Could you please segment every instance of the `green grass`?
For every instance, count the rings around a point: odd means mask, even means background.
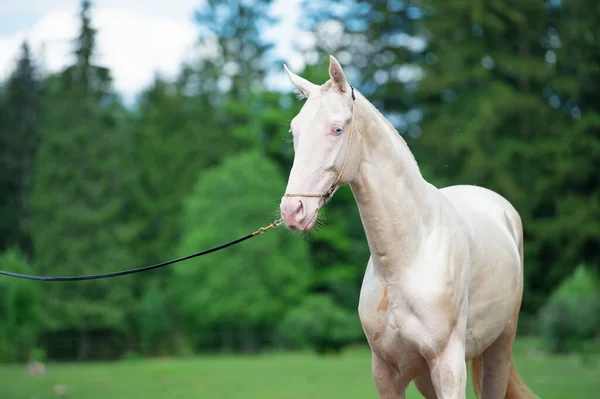
[[[271,354],[258,356],[214,357],[207,356],[188,359],[161,359],[126,361],[110,363],[70,364],[47,364],[47,374],[40,376],[30,376],[23,365],[0,366],[0,399],[41,399],[58,397],[53,391],[54,384],[63,384],[69,387],[71,398],[100,399],[155,399],[226,398],[329,399],[333,398],[358,399],[377,398],[370,376],[370,352],[362,348],[348,351],[337,357],[320,357],[310,354]],[[526,383],[543,399],[600,399],[600,356],[594,356],[592,365],[584,365],[578,356],[558,357],[548,356],[535,350],[535,342],[522,340],[515,347],[515,362]],[[421,398],[411,385],[407,398]]]

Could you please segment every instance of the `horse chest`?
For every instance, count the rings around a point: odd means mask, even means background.
[[[399,287],[387,285],[381,277],[374,275],[372,263],[368,264],[361,290],[359,305],[359,316],[367,339],[371,348],[377,355],[395,365],[398,370],[402,370],[403,374],[412,374],[417,375],[426,369],[426,363],[421,353],[423,338],[428,334],[415,308],[418,304],[411,303],[399,294]]]

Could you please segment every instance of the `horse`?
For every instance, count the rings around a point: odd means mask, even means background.
[[[467,381],[467,363],[471,362],[472,384],[477,396],[486,399],[520,399],[536,397],[519,375],[512,361],[512,351],[523,294],[523,227],[519,213],[506,198],[487,188],[466,184],[437,188],[423,178],[414,156],[400,134],[369,100],[348,83],[342,67],[335,57],[330,56],[329,80],[319,86],[293,73],[283,64],[286,73],[305,102],[290,124],[293,143],[294,158],[279,211],[287,229],[304,233],[314,227],[320,209],[328,203],[339,188],[348,184],[356,202],[370,252],[359,295],[358,316],[371,352],[372,379],[379,399],[405,398],[407,388],[412,381],[425,398],[461,399],[466,397]]]

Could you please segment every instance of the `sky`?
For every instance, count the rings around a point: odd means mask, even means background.
[[[92,24],[98,30],[97,39],[98,62],[112,70],[115,88],[127,99],[131,100],[141,90],[148,85],[156,72],[167,78],[175,76],[187,50],[194,45],[198,32],[198,27],[193,21],[193,11],[203,4],[203,0],[94,0],[92,11]],[[72,40],[77,35],[80,0],[0,0],[0,80],[4,80],[14,68],[21,43],[27,39],[38,64],[44,72],[54,72],[71,62]],[[302,67],[302,58],[295,54],[293,48],[294,40],[301,36],[297,26],[297,19],[300,14],[300,0],[275,0],[272,15],[280,19],[278,24],[264,33],[266,38],[275,43],[275,54],[283,59],[292,70]],[[282,79],[271,80],[272,85],[285,89],[292,87],[284,75]]]

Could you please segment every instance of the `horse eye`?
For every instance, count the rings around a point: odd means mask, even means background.
[[[334,127],[333,132],[338,135],[342,133],[343,129],[343,128],[339,126],[335,126],[337,127]]]

